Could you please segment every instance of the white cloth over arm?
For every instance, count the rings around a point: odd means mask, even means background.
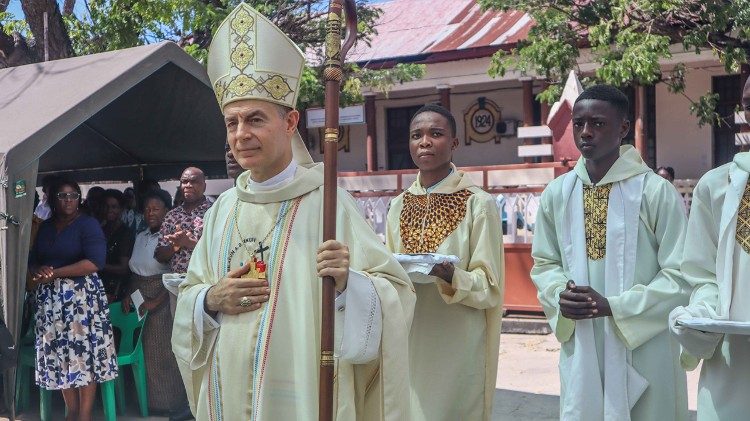
[[[380,300],[372,282],[365,274],[354,271],[350,271],[347,287],[335,300],[336,318],[335,330],[340,341],[336,345],[337,355],[340,359],[348,361],[354,364],[362,364],[374,360],[378,355],[382,331],[382,313]]]
[[[686,279],[694,289],[688,306],[675,308],[670,315],[670,330],[682,347],[681,362],[684,368],[691,370],[696,368],[700,359],[710,359],[723,338],[723,334],[699,331],[681,326],[676,322],[680,319],[695,318],[708,318],[722,320],[729,319],[733,283],[732,272],[735,244],[734,235],[737,223],[737,213],[748,177],[747,173],[732,163],[729,167],[729,180],[717,230],[716,216],[710,206],[712,200],[709,188],[703,183],[699,182],[694,191],[682,269]]]

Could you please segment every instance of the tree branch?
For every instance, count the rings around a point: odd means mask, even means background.
[[[49,59],[52,60],[70,57],[74,55],[71,41],[61,13],[58,5],[55,0],[21,0],[21,6],[36,43],[35,49],[43,53],[38,55],[43,57],[45,35],[44,28],[44,13],[46,10],[48,17],[48,25],[47,38],[49,49]]]
[[[34,52],[30,49],[28,44],[20,33],[15,32],[11,35],[7,35],[2,29],[2,25],[0,25],[0,68],[13,67],[32,63],[37,61]]]
[[[76,0],[65,0],[64,3],[63,10],[63,14],[67,16],[73,14],[75,6]]]

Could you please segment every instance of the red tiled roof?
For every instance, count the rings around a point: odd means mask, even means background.
[[[392,0],[387,2],[373,4],[383,11],[376,27],[378,33],[371,41],[371,46],[359,42],[347,59],[356,62],[380,61],[436,53],[465,50],[483,47],[500,47],[504,45],[513,44],[526,37],[533,22],[530,17],[522,12],[514,11],[505,12],[491,11],[483,12],[475,0]]]

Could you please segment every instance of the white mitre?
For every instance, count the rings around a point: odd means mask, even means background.
[[[227,104],[237,101],[250,99],[266,101],[295,109],[299,92],[299,87],[305,62],[303,52],[276,25],[243,1],[233,10],[219,26],[214,34],[209,50],[207,72],[222,111]],[[300,136],[297,132],[293,139],[293,148],[295,160],[301,165],[311,164],[312,160]]]

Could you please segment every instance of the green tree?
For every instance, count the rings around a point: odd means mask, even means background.
[[[74,14],[76,0],[20,0],[24,18],[12,16],[6,12],[7,5],[0,1],[0,68],[42,61],[44,57],[44,12],[48,15],[47,50],[50,60],[73,56],[98,53],[168,40],[174,41],[199,61],[205,61],[213,32],[240,0],[80,0],[85,7],[85,13]],[[328,3],[320,0],[245,0],[278,26],[309,55],[322,57],[325,34],[325,19]],[[422,77],[425,66],[409,65],[386,70],[370,71],[351,66],[344,84],[343,104],[361,101],[360,87],[371,82],[377,89],[386,90],[393,84]],[[375,23],[382,12],[364,0],[357,0],[358,28],[358,42],[368,43],[376,32]],[[306,68],[299,103],[300,108],[322,104],[323,91],[318,68]]]
[[[584,84],[595,81],[620,86],[639,84],[665,83],[671,92],[685,95],[685,65],[678,65],[666,72],[662,71],[658,61],[672,57],[670,45],[681,44],[685,51],[706,52],[715,54],[728,72],[737,72],[741,64],[746,63],[750,52],[750,0],[595,0],[555,0],[551,1],[529,0],[477,0],[483,7],[498,10],[518,10],[528,13],[536,22],[526,39],[510,52],[500,51],[494,55],[489,71],[491,76],[502,75],[511,69],[543,77],[552,83],[549,89],[539,95],[540,100],[551,102],[557,98],[561,90],[560,82],[571,69],[576,69],[583,49],[590,49],[590,56],[586,59],[599,65],[593,75],[583,80]],[[697,99],[691,99],[691,112],[697,116],[701,125],[720,121],[722,117],[713,112],[719,96],[711,92]]]

